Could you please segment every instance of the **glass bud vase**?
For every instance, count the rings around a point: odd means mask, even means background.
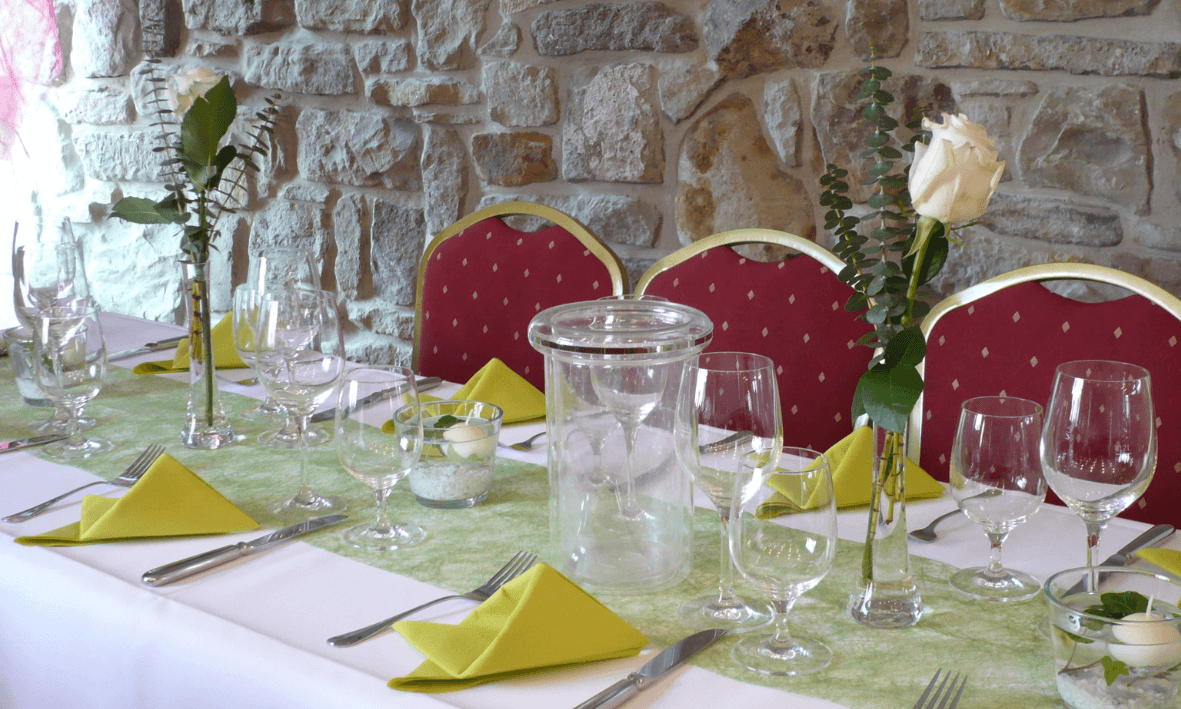
[[[896,433],[874,424],[872,428],[873,442],[873,482],[865,547],[858,579],[858,589],[849,597],[848,610],[853,620],[865,626],[879,628],[906,628],[918,622],[923,610],[921,598],[909,567],[905,496],[906,432]]]
[[[212,336],[212,308],[209,290],[208,262],[196,262],[182,261],[182,296],[185,302],[189,333],[190,385],[185,425],[180,434],[180,440],[185,447],[193,449],[214,449],[228,445],[234,438],[234,433],[219,400]]]

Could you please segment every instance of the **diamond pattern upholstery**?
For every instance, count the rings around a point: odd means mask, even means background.
[[[923,323],[929,344],[924,367],[925,391],[911,419],[911,453],[919,442],[919,464],[939,480],[948,480],[948,462],[963,400],[976,396],[1009,394],[1047,405],[1056,366],[1061,362],[1083,359],[1119,360],[1144,366],[1152,377],[1159,443],[1157,472],[1145,495],[1120,516],[1143,521],[1181,523],[1181,401],[1174,395],[1181,387],[1181,301],[1146,281],[1109,268],[1077,264],[1054,264],[1021,269],[974,286],[936,306]],[[1058,295],[1036,281],[1048,278],[1074,278],[1112,283],[1133,291],[1131,296],[1104,303],[1084,303]],[[1058,502],[1051,492],[1047,500]]]
[[[465,382],[494,356],[541,390],[544,386],[543,356],[527,342],[527,325],[539,311],[562,303],[593,299],[624,292],[627,278],[616,255],[574,219],[542,205],[513,201],[480,210],[438,234],[428,247],[420,263],[416,308],[415,371],[425,376],[439,376],[448,381]],[[555,225],[535,232],[524,232],[511,228],[499,217],[512,214],[526,214],[545,218]]]
[[[707,352],[737,351],[768,355],[776,364],[786,444],[825,450],[852,431],[850,408],[857,381],[867,367],[873,350],[853,344],[871,328],[843,309],[853,290],[836,278],[843,263],[834,255],[811,241],[786,233],[762,229],[742,229],[713,235],[682,249],[656,263],[640,280],[636,292],[658,295],[703,310],[714,323],[713,339]],[[784,261],[765,263],[743,258],[729,246],[742,243],[767,243],[790,247],[799,253]]]

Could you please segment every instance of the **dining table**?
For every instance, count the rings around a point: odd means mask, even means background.
[[[597,599],[651,640],[639,656],[553,669],[451,692],[423,693],[392,690],[386,681],[412,672],[424,657],[395,631],[349,648],[331,647],[325,639],[446,594],[474,589],[521,548],[556,566],[549,546],[547,448],[499,450],[491,494],[471,509],[427,509],[400,482],[390,499],[390,517],[426,528],[428,540],[410,549],[370,553],[353,549],[333,526],[251,558],[169,585],[151,588],[140,579],[148,569],[285,526],[267,511],[269,500],[293,494],[297,486],[297,452],[260,446],[256,438],[278,422],[248,421],[238,416],[266,395],[260,386],[235,383],[249,376],[248,370],[219,371],[222,401],[239,438],[227,448],[209,451],[185,450],[178,437],[188,395],[188,374],[134,375],[135,364],[169,357],[171,350],[111,362],[103,390],[85,409],[99,421],[93,432],[116,443],[115,451],[68,464],[49,461],[36,448],[0,454],[0,517],[88,482],[113,478],[149,444],[158,444],[259,522],[263,530],[214,536],[173,537],[67,547],[23,546],[13,539],[52,530],[79,519],[81,494],[20,525],[0,522],[0,707],[5,709],[242,707],[263,708],[385,707],[486,709],[572,707],[637,669],[659,649],[694,631],[677,619],[680,604],[717,586],[719,517],[703,494],[696,497],[692,571],[682,583],[659,593],[595,595]],[[793,631],[823,640],[835,653],[831,666],[816,674],[791,678],[756,676],[729,658],[734,636],[725,637],[631,702],[634,709],[731,706],[810,709],[911,707],[938,668],[970,673],[959,707],[1059,707],[1049,644],[1036,628],[1046,609],[1043,599],[1001,604],[969,600],[948,587],[951,572],[988,562],[988,542],[983,530],[961,514],[941,524],[936,542],[910,544],[911,563],[926,609],[917,626],[899,630],[868,629],[852,622],[844,607],[856,581],[868,520],[864,508],[839,512],[837,561],[831,573],[790,612]],[[1045,504],[1005,540],[1004,563],[1040,578],[1084,562],[1084,524],[1065,507]],[[369,489],[345,474],[332,442],[312,448],[308,459],[314,488],[344,498],[351,524],[371,518],[375,504]],[[28,423],[50,412],[22,404],[7,357],[0,364],[0,441],[28,437]],[[105,312],[101,317],[109,352],[180,334],[181,327]],[[956,507],[949,491],[940,498],[907,503],[907,524],[913,529]],[[1103,533],[1103,557],[1149,527],[1116,517]],[[462,599],[431,607],[415,619],[457,624],[477,605]],[[517,442],[545,429],[544,421],[504,427],[501,442]],[[124,488],[94,487],[87,492],[117,498]],[[451,382],[431,393],[446,397],[460,386]],[[740,582],[740,593],[759,594]],[[1181,548],[1177,534],[1166,545]]]

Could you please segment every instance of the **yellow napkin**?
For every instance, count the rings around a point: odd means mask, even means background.
[[[164,453],[157,459],[143,476],[123,497],[116,499],[88,495],[83,499],[81,521],[60,528],[44,534],[16,538],[16,542],[27,545],[68,546],[151,537],[215,534],[256,529],[260,525],[177,460]]]
[[[837,508],[857,507],[869,504],[872,487],[872,457],[873,443],[872,428],[864,425],[831,447],[826,453],[832,472]],[[906,465],[906,496],[908,500],[935,498],[941,497],[944,491],[943,486],[908,458]],[[783,504],[788,508],[801,506],[799,495],[784,481],[773,477],[768,483],[783,495],[784,499],[770,501],[774,503]]]
[[[212,334],[215,367],[219,369],[243,368],[247,366],[238,355],[234,346],[232,313],[228,313],[213,327]],[[190,340],[186,338],[179,342],[174,359],[170,361],[143,362],[132,369],[135,374],[152,374],[189,371],[190,358]]]
[[[1135,556],[1156,566],[1176,576],[1181,577],[1181,551],[1171,549],[1155,548],[1144,548],[1134,553]]]
[[[389,680],[388,687],[407,691],[432,692],[452,691],[555,667],[636,655],[648,642],[644,636],[550,566],[539,564],[500,589],[458,625],[403,620],[393,627],[428,658],[409,675]]]
[[[513,424],[544,418],[546,414],[546,404],[544,394],[498,359],[494,357],[483,367],[455,394],[450,398],[456,400],[473,400],[492,404],[501,408],[504,412],[502,424]],[[436,401],[436,397],[420,396],[421,401]]]

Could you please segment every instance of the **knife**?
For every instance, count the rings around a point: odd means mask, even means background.
[[[1138,550],[1160,544],[1175,532],[1173,525],[1161,524],[1153,527],[1140,535],[1102,562],[1099,566],[1124,567],[1130,562],[1130,556]],[[1082,579],[1068,590],[1065,595],[1072,595],[1084,591],[1090,575],[1085,575]],[[1096,587],[1103,582],[1109,574],[1100,572],[1097,577]]]
[[[362,398],[355,403],[355,407],[359,408],[402,394],[408,388],[405,383],[397,386],[382,390]],[[419,392],[430,390],[440,385],[443,381],[438,377],[428,377],[415,381]],[[310,418],[311,423],[329,420],[335,416],[336,408],[332,408],[313,414]]]
[[[0,442],[0,453],[10,452],[29,447],[41,445],[63,439],[67,437],[65,434],[51,434],[6,442]]]
[[[347,519],[347,515],[337,514],[315,518],[249,541],[226,546],[203,553],[147,571],[142,577],[143,583],[152,586],[161,586],[181,580],[225,564],[237,559],[253,555],[296,538],[307,533],[335,524]]]
[[[637,671],[586,701],[578,705],[573,709],[611,709],[625,703],[653,684],[670,671],[700,651],[706,648],[729,631],[721,629],[710,629],[693,634],[664,649]]]
[[[145,344],[141,347],[122,351],[108,355],[107,361],[112,361],[172,348],[177,346],[181,340],[186,339],[188,335],[182,335]]]

